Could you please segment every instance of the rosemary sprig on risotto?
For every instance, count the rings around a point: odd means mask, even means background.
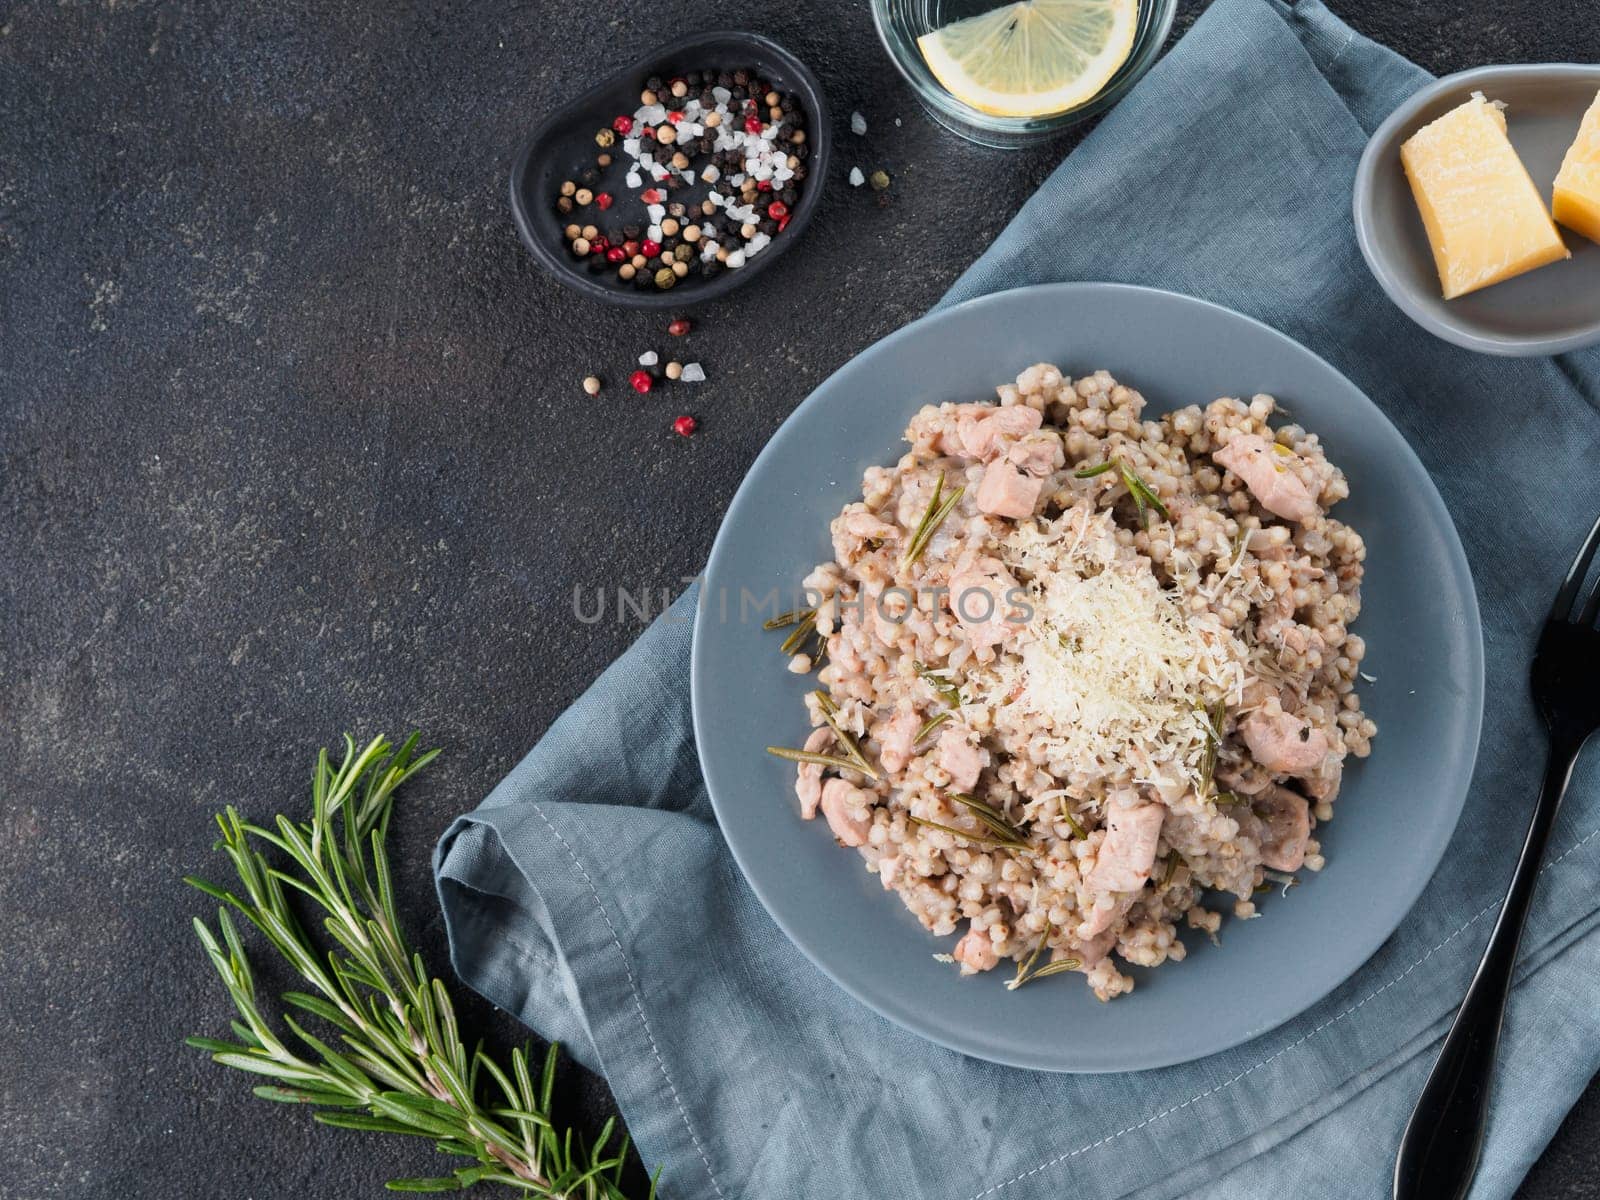
[[[947,497],[942,496],[945,476],[941,471],[935,489],[922,518],[908,543],[900,564],[902,570],[910,567],[921,555],[937,530],[964,493],[964,487],[959,487]]]

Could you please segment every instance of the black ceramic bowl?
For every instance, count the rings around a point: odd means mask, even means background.
[[[748,33],[723,31],[695,34],[662,47],[617,72],[540,123],[518,151],[511,174],[510,193],[513,214],[521,236],[538,262],[565,285],[595,299],[638,308],[681,308],[725,294],[757,275],[799,238],[817,205],[826,176],[832,134],[825,100],[814,76],[800,61],[770,39]],[[563,229],[569,222],[603,224],[606,216],[591,207],[563,217],[554,206],[561,182],[594,165],[598,149],[593,137],[620,113],[634,113],[645,80],[655,74],[665,78],[707,68],[718,70],[753,69],[780,91],[796,94],[805,113],[808,144],[807,175],[786,229],[743,267],[724,271],[708,280],[694,274],[670,290],[643,290],[617,279],[614,272],[592,273],[568,251]],[[611,165],[603,170],[594,191],[610,191],[618,200],[610,213],[623,212],[617,220],[638,221],[639,195],[622,182],[630,164],[618,141]]]

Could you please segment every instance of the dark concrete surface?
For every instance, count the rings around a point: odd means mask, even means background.
[[[420,1143],[326,1130],[249,1097],[248,1083],[179,1045],[185,1033],[224,1033],[230,1012],[187,927],[208,906],[178,881],[186,871],[220,872],[208,815],[230,801],[257,815],[303,805],[313,751],[344,732],[424,730],[446,756],[405,798],[393,837],[405,918],[433,964],[445,965],[427,853],[449,818],[475,804],[638,628],[580,625],[569,616],[571,586],[670,584],[699,567],[741,473],[786,412],[850,355],[924,311],[1020,205],[1068,146],[1010,155],[970,148],[930,124],[882,57],[862,1],[495,3],[0,2],[0,1098],[0,1197],[348,1198],[378,1195],[387,1177],[435,1173],[445,1162]],[[835,178],[806,243],[752,287],[698,312],[689,349],[712,379],[638,398],[622,382],[638,352],[665,343],[660,318],[580,302],[537,272],[515,238],[503,193],[510,152],[531,119],[589,83],[594,65],[627,60],[686,27],[739,25],[777,36],[818,70],[840,122]],[[1439,5],[1427,0],[1346,0],[1340,10],[1360,28],[1440,73],[1496,60],[1600,59],[1600,34],[1580,0]],[[1600,1197],[1600,1091],[1591,1090],[1526,1183],[1527,1197]],[[603,1084],[571,1069],[560,1091],[563,1110],[590,1131],[613,1109]],[[881,212],[842,179],[852,163],[894,173],[896,206]],[[503,1046],[522,1035],[512,1022],[464,996],[466,1024]],[[688,409],[703,421],[692,442],[670,436],[671,417]],[[871,123],[864,142],[843,127],[853,108]],[[609,382],[593,401],[577,385],[589,371]]]

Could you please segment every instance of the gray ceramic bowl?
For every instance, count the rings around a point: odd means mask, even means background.
[[[1262,1034],[1315,1002],[1354,971],[1396,927],[1430,878],[1455,827],[1474,764],[1483,694],[1482,646],[1472,582],[1452,523],[1417,457],[1374,405],[1327,363],[1281,334],[1224,308],[1168,293],[1110,283],[1038,286],[981,298],[917,321],[854,358],[801,404],[762,452],[733,500],[707,566],[692,655],[692,702],[699,755],[719,822],[746,877],[782,930],[833,979],[876,1011],[921,1035],[974,1056],[1031,1068],[1084,1072],[1148,1068],[1200,1057]],[[1153,413],[1223,395],[1276,394],[1347,472],[1353,496],[1337,512],[1365,535],[1369,549],[1360,632],[1370,647],[1363,700],[1380,727],[1374,755],[1350,768],[1336,819],[1319,831],[1329,864],[1286,897],[1263,897],[1263,920],[1224,923],[1220,947],[1190,935],[1188,960],[1136,973],[1137,991],[1108,1005],[1097,1002],[1075,975],[1008,992],[1001,971],[967,979],[930,957],[955,941],[933,938],[819,822],[799,820],[790,765],[763,753],[765,744],[799,744],[808,731],[801,697],[814,680],[789,675],[759,612],[740,613],[740,594],[793,596],[808,569],[831,556],[827,523],[859,492],[863,469],[897,459],[908,419],[924,403],[992,398],[994,386],[1041,359],[1077,375],[1103,367],[1143,392]]]
[[[1419,91],[1391,114],[1372,136],[1357,168],[1352,207],[1357,238],[1369,268],[1390,298],[1419,325],[1443,339],[1478,352],[1515,356],[1557,354],[1600,343],[1600,246],[1570,230],[1561,230],[1573,257],[1455,300],[1444,301],[1425,231],[1399,160],[1400,145],[1415,131],[1478,92],[1507,104],[1509,137],[1548,204],[1551,185],[1583,115],[1600,91],[1600,66],[1573,64],[1487,66],[1443,78]]]

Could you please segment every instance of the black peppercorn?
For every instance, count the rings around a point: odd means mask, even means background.
[[[710,110],[714,109],[715,105],[715,99],[711,90],[707,88],[700,93],[698,99],[703,109]]]
[[[790,153],[798,159],[804,161],[809,155],[810,152],[808,144],[803,143],[791,146]]]
[[[659,94],[664,89],[665,85],[663,79],[659,76],[653,75],[646,80],[645,89]]]
[[[600,254],[591,254],[587,261],[586,266],[589,272],[597,275],[605,272],[609,266],[604,256]]]
[[[792,94],[784,94],[780,102],[780,108],[785,113],[793,113],[797,110],[798,106],[797,98]]]
[[[799,195],[794,187],[786,187],[778,193],[779,200],[786,205],[791,207],[795,205]]]
[[[715,85],[726,89],[731,87],[733,80],[730,73],[725,71],[718,74],[715,81]]]
[[[764,218],[758,222],[758,227],[759,231],[765,233],[770,237],[777,233],[777,224],[776,220],[769,218]]]
[[[697,143],[695,148],[697,153],[703,156],[712,154],[715,149],[715,142],[713,137],[707,135],[701,137]]]
[[[599,174],[597,169],[593,167],[588,167],[583,169],[579,177],[581,182],[586,185],[591,185],[597,182],[599,178]]]
[[[674,174],[667,179],[666,183],[668,191],[675,191],[680,190],[685,186],[685,182],[681,176]]]
[[[669,111],[680,111],[685,107],[686,99],[673,96],[669,94],[661,99],[660,103]]]
[[[793,169],[792,179],[797,183],[803,181],[807,176],[807,169],[803,163],[799,163]]]
[[[750,71],[741,68],[736,70],[733,74],[733,83],[742,89],[750,83]]]
[[[698,70],[691,70],[682,77],[684,82],[689,89],[694,89],[700,86],[702,78],[702,73]]]
[[[623,226],[624,241],[630,240],[635,241],[640,239],[642,231],[641,225],[636,224],[628,224]]]
[[[723,265],[714,259],[701,263],[700,271],[702,275],[708,280],[717,276],[723,269]]]
[[[563,214],[570,214],[575,206],[572,197],[562,196],[557,199],[555,206],[558,213]]]
[[[666,206],[668,215],[675,218],[683,218],[686,214],[686,206],[681,202],[672,202]]]

